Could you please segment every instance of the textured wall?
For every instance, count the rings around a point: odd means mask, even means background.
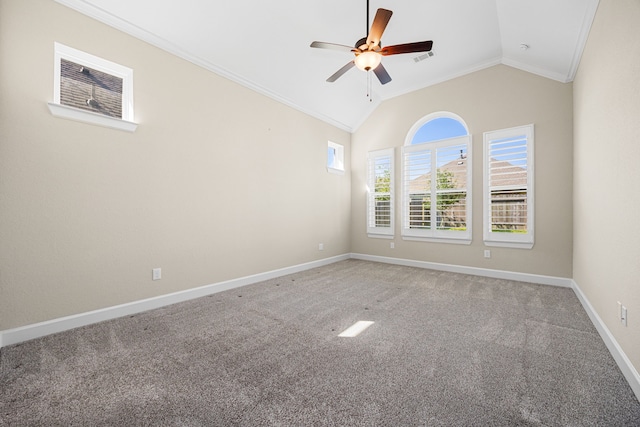
[[[640,3],[636,0],[600,0],[599,6],[574,84],[575,134],[574,219],[574,278],[637,370],[640,370],[640,230],[640,193],[637,186],[640,182],[640,43]],[[628,327],[623,327],[618,318],[618,300],[628,308]]]
[[[49,0],[0,1],[0,330],[16,327],[347,253],[350,248],[350,173],[340,176],[326,172],[327,139],[345,145],[348,166],[351,135],[256,93]],[[141,124],[133,134],[56,118],[50,114],[45,103],[52,101],[54,42],[58,42],[134,69],[135,120]],[[151,282],[151,268],[162,267],[163,280]],[[324,252],[317,251],[319,242],[324,243]]]
[[[384,102],[352,137],[352,252],[424,261],[572,278],[572,84],[563,84],[505,66],[496,66]],[[453,244],[404,241],[400,237],[401,215],[401,192],[400,188],[401,156],[400,150],[411,127],[422,117],[437,111],[448,111],[463,117],[473,138],[472,168],[473,240],[470,246]],[[530,124],[535,124],[535,244],[532,250],[485,247],[482,240],[482,162],[483,132]],[[396,224],[395,249],[390,249],[389,241],[366,237],[366,152],[389,147],[396,147]],[[483,258],[483,249],[491,249],[491,259]]]

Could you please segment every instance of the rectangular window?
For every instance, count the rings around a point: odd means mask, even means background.
[[[328,140],[327,151],[327,170],[332,173],[344,174],[344,146],[333,142]]]
[[[404,239],[415,240],[437,241],[467,244],[471,242],[471,211],[470,180],[471,174],[470,153],[471,147],[469,135],[435,142],[403,146],[403,221],[402,234]]]
[[[54,43],[54,86],[53,102],[48,104],[51,111],[55,116],[128,131],[135,131],[136,125],[133,121],[133,73],[132,69],[58,43]]]
[[[384,237],[389,238],[393,237],[394,231],[394,200],[393,196],[394,180],[394,151],[393,148],[368,152],[367,183],[368,190],[367,199],[367,231],[370,237]]]
[[[491,246],[502,246],[520,248],[532,248],[534,242],[533,223],[534,225],[533,158],[534,132],[533,125],[518,127],[484,133],[484,196],[483,235],[485,244]]]

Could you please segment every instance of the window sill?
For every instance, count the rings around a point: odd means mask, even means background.
[[[394,239],[394,235],[392,234],[382,234],[368,233],[368,237],[370,238],[389,239]]]
[[[47,104],[52,115],[56,117],[92,124],[133,133],[137,128],[138,124],[136,123],[91,112],[76,108],[49,102]]]
[[[472,243],[472,239],[462,238],[448,238],[426,237],[402,236],[402,239],[408,241],[419,241],[435,243],[444,243],[465,245],[469,245]]]
[[[503,247],[521,249],[532,249],[534,245],[532,242],[505,242],[489,241],[485,240],[484,243],[485,246],[496,247]]]
[[[338,169],[329,167],[327,167],[327,171],[330,173],[338,175],[344,175],[345,173],[346,172],[342,169]]]

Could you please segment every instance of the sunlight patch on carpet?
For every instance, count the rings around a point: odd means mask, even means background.
[[[354,324],[338,335],[340,337],[355,337],[365,330],[375,322],[371,321],[359,321]]]

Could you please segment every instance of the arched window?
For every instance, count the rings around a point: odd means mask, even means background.
[[[462,118],[450,112],[438,112],[426,116],[414,124],[407,135],[402,153],[403,173],[402,171],[403,207],[402,236],[406,239],[470,244],[471,240],[471,138],[466,124]]]

